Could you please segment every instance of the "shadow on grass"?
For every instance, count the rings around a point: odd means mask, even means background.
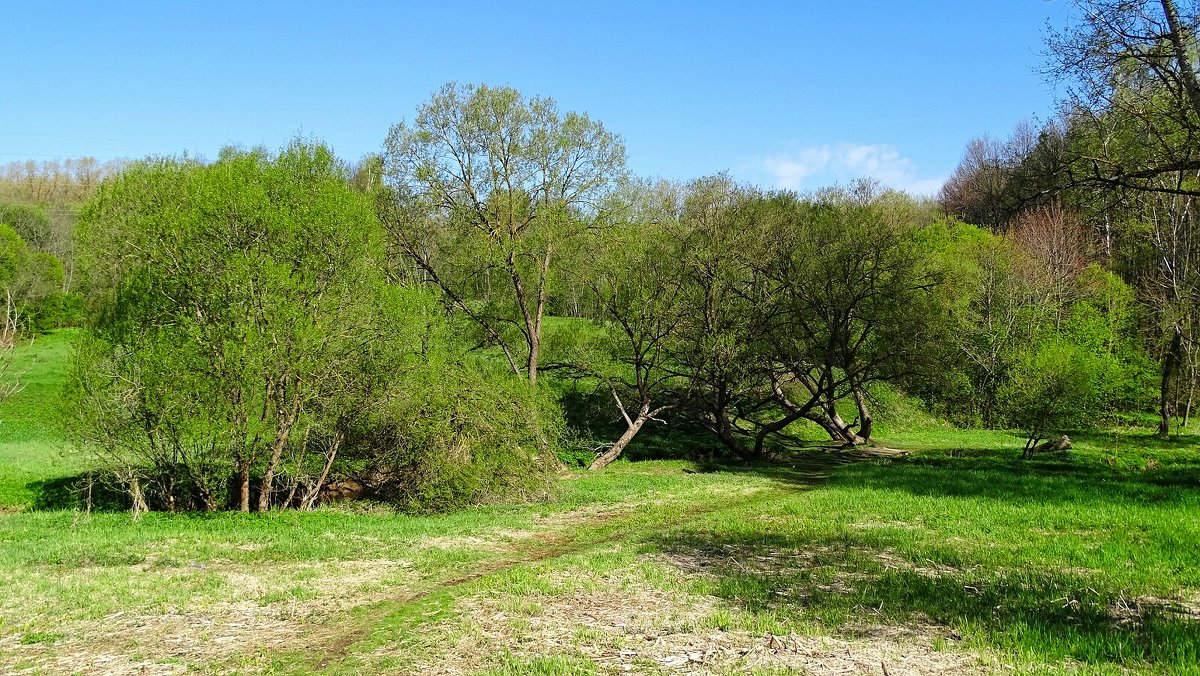
[[[830,533],[816,516],[812,526],[781,530],[765,521],[710,522],[704,529],[686,526],[655,538],[650,544],[684,567],[708,572],[705,592],[734,601],[754,612],[776,612],[801,622],[816,620],[833,629],[882,623],[900,625],[933,621],[953,628],[965,638],[989,649],[1032,656],[1038,661],[1074,660],[1107,665],[1150,664],[1171,668],[1200,665],[1200,609],[1132,597],[1107,575],[1083,569],[1038,568],[1037,563],[1001,570],[987,560],[987,542],[979,542],[981,554],[942,551],[938,543],[867,533]],[[1137,505],[1200,505],[1200,449],[1173,439],[1146,445],[1162,458],[1162,466],[1113,466],[1105,463],[1106,442],[1127,450],[1131,439],[1117,433],[1079,434],[1093,448],[1023,460],[1006,448],[946,448],[900,457],[874,457],[813,448],[789,450],[774,464],[720,466],[721,471],[754,473],[798,488],[823,484],[833,488],[901,491],[913,495],[950,499],[944,507],[950,512],[956,498],[983,498],[1031,507],[1031,517],[1085,506],[1102,510]]]
[[[123,511],[129,509],[129,500],[125,493],[94,479],[85,473],[77,475],[40,480],[27,484],[27,488],[33,493],[32,509],[40,511],[50,511],[80,509],[87,509],[90,496],[90,508],[94,511]]]
[[[1159,437],[1151,431],[1131,428],[1126,430],[1118,429],[1094,429],[1073,431],[1068,434],[1075,442],[1089,445],[1106,450],[1118,451],[1128,449],[1132,446],[1141,451],[1188,451],[1200,456],[1200,436],[1193,433],[1171,436],[1165,439]]]
[[[985,452],[975,456],[956,457],[932,455],[899,460],[860,464],[836,476],[834,483],[839,486],[876,487],[907,491],[915,495],[932,496],[982,497],[1011,502],[1072,503],[1172,503],[1196,500],[1200,495],[1200,471],[1193,467],[1166,467],[1147,471],[1113,468],[1100,463],[1080,463],[1067,458],[1048,458],[1025,462],[999,460]]]
[[[948,636],[960,636],[971,644],[1009,653],[1015,651],[1049,662],[1071,659],[1094,664],[1150,663],[1161,666],[1200,664],[1200,624],[1189,609],[1140,603],[1094,579],[1071,573],[1020,569],[1001,573],[985,568],[930,567],[937,552],[910,552],[906,559],[866,538],[836,538],[798,533],[748,533],[677,530],[649,543],[687,571],[703,570],[702,591],[734,602],[753,613],[765,612],[803,623],[815,621],[833,630],[849,634],[868,634],[879,624],[897,626],[933,623],[954,629]]]
[[[871,456],[871,450],[845,452],[809,445],[777,446],[778,461],[771,463],[718,465],[722,471],[759,474],[779,481],[808,486],[824,480],[837,487],[901,490],[920,496],[980,497],[1016,503],[1159,504],[1200,501],[1200,451],[1193,440],[1155,440],[1161,461],[1147,466],[1139,455],[1135,464],[1107,464],[1104,452],[1091,451],[1045,454],[1026,461],[1010,449],[982,448],[949,448],[928,450],[901,457]],[[1126,450],[1131,442],[1117,433],[1078,434],[1094,447],[1106,441]]]

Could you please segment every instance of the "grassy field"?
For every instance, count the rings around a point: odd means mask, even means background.
[[[0,512],[34,506],[43,495],[42,488],[47,484],[80,471],[79,462],[64,439],[58,424],[58,395],[64,379],[74,331],[60,331],[55,333],[41,336],[17,349],[5,377],[18,379],[22,390],[0,405]]]
[[[368,505],[269,515],[149,515],[134,523],[127,514],[38,509],[48,490],[84,467],[55,426],[55,400],[72,334],[59,332],[20,350],[15,365],[26,387],[0,408],[0,673],[252,672],[562,674],[613,673],[1102,673],[1200,673],[1200,437],[1156,441],[1140,430],[1077,434],[1075,450],[1029,462],[1018,461],[1021,438],[1006,432],[953,430],[925,421],[881,429],[886,445],[913,451],[907,457],[803,451],[784,463],[751,467],[698,467],[679,461],[619,462],[600,475],[566,474],[552,503],[475,509],[440,516],[411,517]]]

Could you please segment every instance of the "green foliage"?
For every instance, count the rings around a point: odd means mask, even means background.
[[[1078,280],[1082,298],[1071,306],[1069,313],[1060,323],[1059,331],[1063,338],[1091,355],[1096,361],[1100,419],[1111,422],[1123,414],[1136,413],[1152,410],[1158,391],[1158,368],[1138,337],[1138,309],[1132,289],[1112,273],[1093,265],[1085,269]]]
[[[1125,411],[1147,410],[1152,404],[1155,383],[1154,366],[1131,335],[1133,299],[1130,289],[1113,275],[1094,266],[1085,270],[1077,281],[1083,297],[1067,308],[1056,323],[1038,327],[1031,345],[1010,351],[1010,362],[998,395],[1009,422],[1027,431],[1032,444],[1056,431],[1096,425]]]
[[[1103,366],[1083,348],[1065,341],[1049,339],[1022,353],[1011,369],[1008,378],[999,392],[1008,420],[1027,432],[1029,446],[1033,446],[1056,431],[1077,426],[1089,420],[1096,414],[1100,399],[1100,382]]]
[[[1010,240],[970,225],[947,220],[924,227],[920,234],[921,247],[946,273],[938,293],[945,318],[943,367],[904,384],[927,401],[934,410],[963,425],[1015,425],[1032,431],[1043,413],[1055,428],[1090,426],[1128,412],[1148,410],[1154,395],[1154,367],[1139,338],[1139,312],[1133,290],[1114,274],[1093,263],[1061,282],[1049,282],[1042,263],[1034,260]],[[1044,399],[1055,392],[1071,404],[1054,403]],[[1058,409],[1075,406],[1079,414]]]
[[[257,153],[235,154],[211,166],[164,160],[138,164],[104,186],[85,210],[80,227],[85,269],[99,318],[92,335],[80,348],[73,388],[81,437],[127,468],[125,481],[135,490],[139,479],[152,483],[159,499],[172,506],[182,496],[210,510],[219,505],[230,470],[242,474],[242,506],[248,498],[248,475],[253,471],[278,472],[279,452],[310,425],[331,436],[344,407],[354,405],[361,387],[362,344],[375,329],[371,316],[382,280],[382,240],[369,206],[342,182],[336,161],[326,148],[295,143],[273,158]],[[153,467],[151,475],[138,477],[146,463]]]
[[[547,497],[560,423],[556,402],[541,391],[488,364],[451,364],[431,362],[408,374],[381,407],[379,420],[397,441],[385,451],[388,463],[400,469],[385,491],[386,497],[408,511],[443,511],[471,504],[538,500]]]
[[[40,251],[45,250],[50,241],[52,232],[50,217],[45,207],[13,202],[0,202],[0,223],[8,224],[31,247]]]
[[[18,331],[36,332],[73,325],[78,321],[77,299],[64,292],[64,269],[62,263],[52,254],[33,250],[15,229],[0,222],[0,303],[6,308],[3,324],[5,335],[10,337]]]
[[[497,359],[469,354],[454,325],[430,290],[390,288],[384,319],[393,332],[378,355],[382,365],[375,367],[387,376],[362,419],[355,427],[363,442],[347,449],[348,462],[389,469],[390,474],[379,495],[413,512],[444,511],[472,504],[541,499],[547,495],[562,429],[561,412],[552,395],[512,376]]]
[[[75,332],[57,332],[20,348],[15,361],[28,387],[0,406],[0,487],[7,513],[0,514],[0,554],[10,602],[2,617],[14,643],[25,635],[63,635],[85,640],[112,635],[112,615],[137,607],[140,617],[157,617],[181,607],[220,609],[226,602],[289,603],[292,599],[360,605],[329,620],[329,634],[361,641],[348,652],[309,642],[301,652],[255,651],[275,670],[311,670],[319,660],[354,671],[412,671],[458,649],[453,637],[485,620],[471,610],[479,598],[520,601],[532,616],[561,600],[577,605],[597,592],[611,608],[611,594],[653,592],[657,607],[713,609],[678,631],[707,631],[711,624],[753,633],[834,635],[864,626],[911,627],[931,616],[963,639],[946,642],[1026,670],[1053,669],[1069,658],[1094,671],[1185,673],[1194,663],[1200,638],[1185,605],[1200,581],[1196,436],[1162,442],[1135,431],[1105,430],[1075,434],[1072,454],[1020,462],[1014,456],[1021,442],[1009,432],[938,428],[895,431],[888,444],[914,450],[911,458],[842,464],[843,456],[808,452],[791,454],[784,462],[689,474],[692,463],[660,462],[614,464],[607,473],[567,476],[551,503],[479,508],[425,517],[333,506],[302,514],[151,514],[136,522],[121,514],[33,511],[29,484],[86,470],[82,456],[63,456],[52,400]],[[386,305],[419,318],[406,332],[419,338],[440,315],[431,298],[402,293]],[[497,650],[530,635],[516,622],[505,626]],[[396,602],[355,597],[364,569],[370,572],[373,592]],[[229,571],[254,570],[256,586],[229,585]],[[11,651],[0,656],[0,669],[20,658]],[[197,668],[221,669],[229,663],[196,663]],[[79,651],[61,641],[44,649]]]
[[[1034,328],[1034,338],[1028,346],[1015,347],[1007,353],[1008,365],[997,395],[1009,422],[1027,431],[1031,446],[1056,431],[1094,425],[1123,411],[1144,410],[1152,403],[1154,382],[1153,367],[1130,335],[1133,316],[1133,295],[1129,288],[1114,275],[1095,266],[1083,270],[1076,282],[1081,298],[1066,309],[1054,324],[1047,323]]]
[[[31,310],[31,324],[36,331],[45,331],[62,328],[83,326],[86,322],[86,302],[82,294],[57,291],[53,291],[44,296]]]
[[[414,121],[395,124],[388,135],[384,158],[391,194],[381,194],[380,212],[403,259],[397,267],[439,289],[447,304],[474,322],[480,342],[499,347],[513,372],[535,384],[540,359],[542,324],[558,271],[560,255],[578,246],[603,215],[597,207],[624,168],[624,147],[619,138],[583,113],[560,113],[553,99],[523,96],[513,88],[448,83],[418,110]]]
[[[213,166],[166,160],[138,164],[102,187],[81,221],[85,269],[99,320],[78,350],[70,392],[77,438],[100,453],[119,482],[157,508],[190,509],[310,504],[325,479],[355,479],[412,507],[441,508],[514,492],[501,490],[505,481],[530,487],[541,474],[532,468],[529,438],[553,433],[527,395],[498,391],[495,378],[477,378],[476,367],[455,362],[456,345],[439,310],[424,293],[386,286],[382,231],[367,199],[347,185],[342,168],[324,147],[295,142],[277,155],[229,151]],[[472,415],[473,406],[496,411],[500,418]],[[520,422],[534,432],[517,431]]]

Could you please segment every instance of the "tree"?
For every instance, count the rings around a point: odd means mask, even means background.
[[[1048,341],[1025,353],[1023,358],[1016,364],[1011,378],[1002,392],[1001,399],[1005,402],[1010,420],[1026,431],[1026,441],[1022,457],[1032,458],[1040,442],[1049,437],[1053,431],[1080,423],[1094,413],[1097,402],[1094,355],[1090,355],[1076,346],[1060,341]]]
[[[1063,116],[1070,128],[1070,161],[1063,167],[1060,185],[1093,193],[1106,251],[1136,255],[1114,263],[1154,312],[1147,327],[1152,350],[1162,359],[1159,436],[1168,435],[1180,390],[1192,390],[1179,381],[1192,378],[1190,364],[1194,362],[1200,283],[1194,201],[1200,194],[1200,82],[1196,75],[1195,54],[1199,48],[1200,5],[1172,0],[1076,0],[1080,16],[1074,24],[1049,36],[1049,74],[1068,84]]]
[[[940,283],[941,273],[925,262],[916,246],[916,221],[904,203],[891,201],[868,184],[861,184],[848,192],[831,190],[802,203],[786,195],[772,198],[779,215],[767,222],[765,248],[751,259],[763,291],[759,304],[763,316],[757,332],[767,344],[763,352],[776,401],[790,415],[765,429],[773,431],[801,417],[817,423],[836,441],[857,445],[871,438],[873,424],[867,387],[873,382],[895,380],[919,372],[931,364],[931,347],[939,327],[934,291]],[[845,398],[852,398],[859,417],[852,424],[843,421],[836,405]],[[793,402],[785,393],[785,384],[806,395],[804,403]]]
[[[1094,184],[1124,190],[1160,192],[1198,196],[1196,177],[1200,167],[1200,84],[1193,64],[1200,18],[1195,3],[1170,0],[1075,0],[1081,16],[1076,24],[1051,33],[1047,39],[1051,60],[1047,73],[1067,84],[1066,112],[1074,137],[1073,162],[1064,168],[1068,185]]]
[[[42,305],[63,295],[60,291],[63,281],[63,266],[53,255],[32,250],[12,227],[0,223],[0,302],[3,306],[4,315],[0,320],[0,332],[6,344],[11,345],[19,333],[44,328],[43,324],[54,322],[39,321],[45,309]]]
[[[583,369],[601,380],[610,391],[626,427],[624,433],[589,465],[588,470],[601,469],[617,459],[645,424],[676,405],[670,402],[671,386],[678,378],[668,367],[668,346],[675,338],[683,318],[681,304],[682,282],[680,276],[678,243],[672,239],[671,214],[654,213],[653,205],[644,205],[629,221],[606,228],[600,236],[592,240],[590,264],[581,271],[582,282],[588,287],[600,314],[595,320],[602,332],[600,363]],[[653,198],[656,191],[652,188],[642,198]]]
[[[1026,275],[1036,287],[1044,291],[1044,305],[1058,309],[1068,307],[1077,299],[1077,278],[1090,262],[1088,234],[1076,216],[1056,202],[1044,206],[1027,209],[1017,219],[1011,233],[1013,241],[1026,255],[1030,263]]]
[[[761,386],[753,356],[754,313],[748,287],[752,280],[746,259],[754,233],[739,216],[742,207],[755,193],[734,183],[727,175],[716,175],[695,180],[687,186],[678,205],[672,227],[681,288],[678,298],[681,320],[667,343],[669,369],[688,383],[687,399],[693,417],[728,449],[743,458],[753,458],[753,451],[744,445],[747,430],[739,426],[739,420],[762,403]]]
[[[373,342],[373,316],[382,282],[383,254],[381,232],[368,201],[346,186],[338,163],[325,147],[296,141],[275,157],[257,153],[234,154],[210,166],[171,160],[147,161],[106,182],[84,212],[81,232],[88,270],[99,307],[99,321],[81,351],[73,382],[83,437],[121,467],[136,507],[147,505],[146,488],[152,484],[166,507],[216,509],[229,470],[234,478],[234,504],[243,511],[272,508],[285,452],[301,446],[300,434],[337,438],[343,404],[355,403],[364,352]],[[257,474],[257,500],[251,482]]]
[[[412,124],[397,123],[387,137],[384,164],[395,202],[381,209],[397,249],[413,263],[423,279],[440,289],[448,304],[471,319],[482,332],[484,341],[499,347],[513,372],[537,384],[543,324],[557,254],[602,219],[601,199],[624,168],[624,147],[619,138],[583,114],[560,114],[553,99],[526,98],[514,89],[449,83],[420,108]]]
[[[1057,183],[1067,157],[1067,133],[1063,124],[1051,122],[1039,127],[1027,121],[1017,125],[1008,139],[1002,142],[985,137],[970,140],[958,166],[940,190],[938,200],[945,213],[971,224],[982,226],[998,233],[1006,233],[1024,211],[1048,202],[1059,191]]]
[[[922,228],[918,235],[918,246],[923,256],[943,273],[943,283],[938,290],[939,315],[944,318],[946,353],[942,359],[943,366],[907,383],[913,392],[918,393],[949,417],[965,425],[1001,425],[1004,417],[999,405],[998,390],[1005,383],[1015,355],[1032,341],[1040,327],[1054,322],[1058,308],[1048,307],[1045,302],[1050,296],[1036,286],[1035,281],[1048,275],[1030,273],[1037,270],[1037,262],[1029,259],[1010,237],[1002,237],[972,225],[945,219]]]
[[[678,218],[670,227],[675,232],[679,320],[665,340],[668,357],[662,365],[689,383],[684,400],[695,417],[731,451],[749,460],[765,456],[767,439],[802,419],[818,424],[838,443],[863,444],[873,432],[869,389],[873,382],[898,379],[929,366],[940,325],[934,291],[941,278],[916,247],[917,226],[930,215],[904,197],[881,193],[866,183],[850,191],[832,190],[803,198],[790,193],[763,193],[735,185],[724,175],[698,180],[684,190]],[[859,416],[849,423],[842,419],[838,404],[851,399]]]
[[[51,223],[49,215],[44,207],[39,207],[18,203],[0,203],[0,223],[5,223],[12,227],[28,245],[37,250],[45,250],[51,236]]]

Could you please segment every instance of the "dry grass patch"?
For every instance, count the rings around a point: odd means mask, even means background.
[[[826,636],[780,635],[716,628],[742,611],[720,598],[683,592],[687,573],[674,567],[662,567],[659,557],[645,558],[642,563],[602,575],[579,569],[548,571],[538,576],[522,595],[500,588],[456,600],[450,618],[423,629],[421,640],[383,647],[373,657],[391,665],[402,664],[414,673],[467,674],[487,669],[500,654],[522,659],[559,655],[590,661],[601,673],[665,673],[696,674],[739,673],[754,669],[798,670],[815,673],[848,673],[868,670],[878,674],[885,664],[889,674],[965,674],[982,672],[978,655],[934,648],[949,634],[946,628],[926,623],[902,627],[854,627],[846,640]],[[647,573],[656,578],[652,584],[644,578]]]
[[[169,673],[210,666],[242,663],[270,650],[304,649],[313,623],[323,623],[352,607],[387,598],[387,588],[416,578],[410,562],[383,559],[315,562],[283,565],[207,563],[203,569],[145,569],[142,564],[124,569],[128,576],[146,578],[144,586],[178,585],[189,576],[205,576],[218,582],[208,593],[198,593],[178,604],[156,608],[148,598],[128,598],[128,607],[101,617],[57,620],[51,616],[32,617],[22,626],[7,626],[0,638],[0,672],[101,673]],[[19,616],[9,607],[4,614],[9,617]],[[75,571],[62,577],[72,577],[87,573]]]
[[[1108,607],[1108,614],[1119,626],[1140,626],[1147,615],[1155,615],[1200,622],[1200,594],[1194,594],[1188,597],[1181,595],[1171,599],[1165,599],[1152,596],[1138,596],[1126,599],[1123,595]]]
[[[847,557],[852,555],[871,560],[886,570],[900,570],[931,577],[962,572],[959,568],[930,561],[915,563],[899,555],[892,549],[879,549],[855,545],[839,547],[823,545],[799,549],[763,549],[730,545],[722,545],[688,552],[670,552],[654,557],[682,571],[692,574],[710,574],[730,570],[772,576],[789,575],[802,571],[823,568],[845,566]],[[848,579],[862,577],[862,574],[841,571],[840,575]]]
[[[538,515],[534,517],[534,524],[541,527],[558,528],[569,528],[576,527],[580,524],[595,524],[634,514],[644,513],[648,510],[674,505],[686,504],[692,499],[689,494],[693,491],[703,491],[703,503],[716,503],[718,496],[730,498],[747,497],[772,489],[769,485],[721,484],[703,483],[674,494],[669,497],[662,497],[640,500],[628,500],[618,504],[597,504],[571,510]]]
[[[414,542],[415,549],[464,550],[494,552],[503,552],[513,550],[513,545],[543,535],[543,533],[527,530],[501,529],[478,535],[453,536],[449,535],[433,536],[425,536],[418,539]]]

